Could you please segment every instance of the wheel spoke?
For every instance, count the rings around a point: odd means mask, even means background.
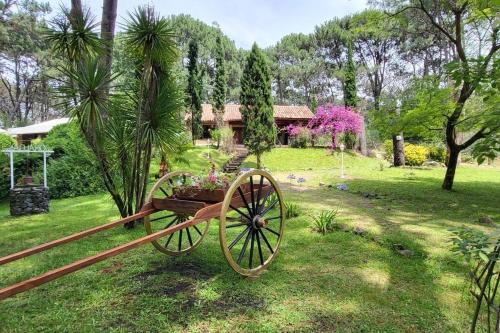
[[[245,234],[246,233],[247,233],[250,228],[250,226],[248,226],[245,230],[236,237],[228,247],[229,251],[231,251],[231,250]]]
[[[261,265],[265,264],[264,263],[264,261],[262,251],[260,239],[259,232],[256,232],[257,245],[258,249],[259,257]]]
[[[176,216],[176,214],[173,214],[165,216],[154,218],[155,219],[150,219],[150,223],[151,222],[163,219],[168,218],[175,216]]]
[[[230,208],[237,212],[242,216],[246,218],[247,220],[251,221],[251,218],[247,215],[237,208],[231,205],[230,204]]]
[[[255,210],[256,208],[254,195],[254,191],[253,176],[250,176],[250,183],[251,201],[251,207],[253,216],[255,216]]]
[[[162,191],[160,192],[164,192],[163,193],[167,198],[169,195],[160,185],[160,188],[158,188]]]
[[[248,226],[248,224],[246,223],[233,223],[235,224],[226,225],[226,228],[232,228],[242,226]]]
[[[268,191],[266,195],[264,197],[261,204],[258,208],[258,212],[260,212],[263,207],[265,204],[267,200],[271,194],[273,190],[272,186]],[[259,214],[261,213],[257,213]]]
[[[240,252],[239,256],[237,260],[237,263],[240,264],[246,250],[251,234],[251,229],[248,233],[243,246],[241,251]]]
[[[280,216],[270,217],[272,218],[266,218],[266,222],[267,221],[278,219],[281,219],[282,217],[282,215],[278,215]]]
[[[261,229],[258,229],[259,232],[267,246],[271,253],[273,254],[274,252],[272,248],[272,247],[267,239],[267,238],[264,234]]]
[[[255,239],[255,232],[253,229],[251,232],[251,242],[250,247],[249,262],[249,266],[250,270],[252,268],[253,258],[254,243]]]
[[[240,196],[241,197],[248,212],[251,217],[253,217],[253,214],[243,193],[240,187],[238,187],[238,191]]]
[[[178,247],[178,251],[181,251],[182,242],[182,238],[183,230],[182,228],[179,232]]]
[[[259,188],[258,190],[256,204],[257,204],[255,210],[255,214],[259,213],[257,211],[257,210],[260,206],[260,198],[262,190],[264,177],[261,174],[260,179]]]
[[[173,232],[171,235],[170,233],[169,239],[168,237],[167,241],[165,245],[165,248],[168,248],[168,246],[174,234]]]
[[[226,221],[233,221],[242,222],[241,217],[240,215],[240,217],[236,217],[226,216]]]
[[[188,239],[190,246],[193,246],[193,243],[189,229],[189,228],[190,227],[186,228],[186,232],[188,237]]]
[[[263,216],[268,213],[271,209],[273,209],[276,204],[277,204],[279,200],[277,198],[275,201],[270,204],[271,205],[267,207],[258,215]]]
[[[179,220],[179,218],[177,217],[174,219],[163,228],[166,229],[173,225],[173,224]]]
[[[267,227],[268,228],[263,228],[266,230],[278,236],[279,238],[280,234],[279,233]]]
[[[201,237],[202,235],[202,233],[201,232],[196,225],[193,225],[193,227],[197,232]]]

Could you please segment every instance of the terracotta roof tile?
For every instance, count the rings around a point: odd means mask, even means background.
[[[274,105],[274,119],[289,119],[306,120],[310,119],[314,116],[308,107],[304,105],[300,106],[296,106]],[[236,104],[225,104],[224,122],[241,121],[240,106],[242,105]],[[210,123],[214,122],[214,115],[212,111],[212,104],[202,104],[202,117],[201,119],[203,123]],[[187,115],[187,119],[190,117]]]

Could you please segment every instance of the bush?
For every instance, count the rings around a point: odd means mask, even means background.
[[[219,130],[220,134],[221,146],[222,150],[227,153],[232,153],[234,149],[234,133],[232,129],[227,126],[220,129]]]
[[[285,210],[285,216],[287,219],[297,217],[300,215],[300,207],[296,204],[292,202],[286,201],[284,202]]]
[[[85,142],[77,125],[73,123],[59,125],[53,128],[42,143],[54,150],[47,167],[48,184],[51,198],[58,198],[71,197],[96,193],[105,190],[94,155]]]
[[[209,131],[212,142],[212,144],[217,144],[217,148],[219,148],[221,137],[221,130],[217,129],[210,129]]]
[[[323,211],[317,216],[313,217],[314,230],[324,235],[328,232],[332,231],[335,229],[336,219],[338,212],[338,208],[337,210]]]
[[[310,144],[311,140],[311,134],[309,129],[305,127],[299,127],[295,129],[295,134],[290,136],[290,146],[294,148],[305,148]]]
[[[415,166],[419,166],[423,164],[429,154],[429,149],[423,146],[411,144],[405,144],[405,161],[406,165]]]
[[[419,145],[412,144],[406,143],[404,148],[405,158],[405,164],[411,166],[418,166],[422,165],[424,161],[428,158],[429,154],[429,148]],[[384,141],[385,158],[392,163],[393,161],[393,143],[391,139]]]
[[[428,158],[434,161],[444,163],[446,162],[447,152],[445,147],[437,145],[428,145],[427,148],[429,153]]]

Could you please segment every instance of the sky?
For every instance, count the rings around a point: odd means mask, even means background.
[[[122,22],[129,12],[140,5],[152,4],[160,15],[167,16],[174,14],[188,14],[208,24],[217,22],[223,32],[233,40],[238,47],[249,49],[255,40],[260,47],[264,48],[274,44],[284,36],[291,33],[310,33],[314,31],[314,27],[328,20],[363,10],[366,6],[366,0],[244,0],[122,0],[118,0],[118,22]],[[91,8],[92,12],[99,18],[101,17],[102,0],[82,0],[83,4]],[[70,0],[50,0],[51,6],[56,12],[62,2],[69,6]]]

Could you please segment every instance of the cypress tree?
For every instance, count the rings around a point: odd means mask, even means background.
[[[352,42],[349,39],[347,49],[347,62],[345,68],[344,93],[344,105],[347,107],[353,107],[353,108],[357,106],[357,101],[356,78],[356,69],[353,58]]]
[[[215,61],[215,67],[216,71],[215,76],[215,80],[213,98],[213,107],[215,115],[216,125],[219,130],[223,125],[223,118],[225,105],[226,95],[226,86],[227,86],[225,73],[224,52],[221,36],[219,35],[216,40]]]
[[[188,103],[191,113],[191,126],[193,145],[195,140],[201,137],[203,132],[203,128],[201,122],[202,111],[201,100],[201,80],[198,63],[198,43],[194,40],[189,41],[188,64],[188,73],[189,73],[187,90],[188,96]]]
[[[269,68],[263,53],[258,47],[256,43],[254,43],[251,51],[247,58],[241,81],[241,87],[240,100],[241,106],[240,111],[242,115],[243,125],[243,140],[250,153],[255,154],[257,159],[257,168],[261,168],[261,156],[263,152],[270,151],[275,143],[277,132],[273,114],[273,104],[271,88],[271,77]]]

